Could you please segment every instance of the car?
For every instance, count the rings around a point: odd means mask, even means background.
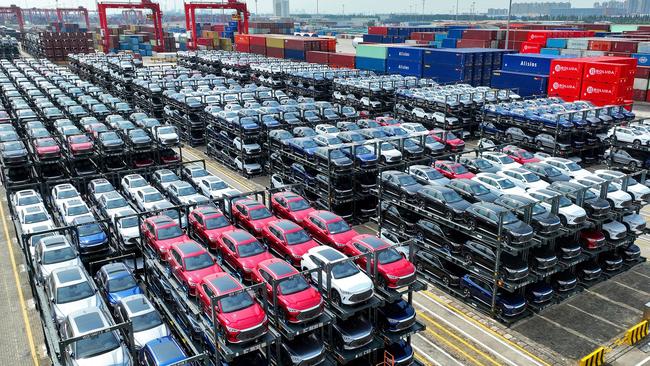
[[[104,218],[111,219],[115,216],[116,212],[131,208],[130,204],[127,201],[121,194],[116,191],[112,191],[106,193],[99,197],[98,204],[99,210],[104,217]]]
[[[449,220],[463,220],[465,217],[465,210],[470,206],[470,202],[466,201],[458,192],[451,188],[447,187],[427,186],[418,191],[416,199],[418,206],[424,209],[437,211],[441,213]]]
[[[646,222],[644,218],[640,215],[635,213],[628,213],[623,215],[621,219],[621,223],[625,225],[629,232],[639,235],[643,234],[646,228]]]
[[[302,227],[290,220],[282,219],[270,223],[262,228],[262,233],[263,241],[269,245],[269,247],[288,262],[293,264],[299,266],[304,254],[310,249],[318,245],[308,234]]]
[[[232,212],[233,216],[233,222],[238,224],[252,233],[257,237],[261,239],[263,227],[269,223],[278,219],[271,213],[267,207],[257,201],[249,199],[243,199],[234,203]]]
[[[171,332],[158,311],[154,307],[144,294],[135,294],[134,295],[123,297],[115,304],[115,309],[114,313],[115,321],[120,323],[130,321],[133,328],[133,338],[135,350],[141,350],[148,342],[165,337],[170,336]]]
[[[471,230],[478,227],[482,228],[493,233],[497,232],[500,221],[503,226],[503,233],[506,243],[510,245],[515,244],[521,244],[531,240],[534,234],[532,227],[520,220],[508,209],[490,202],[478,202],[473,204],[466,211],[468,227]]]
[[[569,176],[574,179],[581,178],[593,174],[587,170],[580,167],[577,163],[572,160],[558,157],[550,157],[542,161],[558,169],[564,174]]]
[[[565,294],[573,291],[577,287],[578,281],[577,277],[569,270],[555,274],[552,278],[552,286],[555,291],[559,294]]]
[[[535,146],[536,145],[537,149],[542,150],[546,148],[553,150],[553,151],[566,152],[570,151],[572,147],[571,144],[564,143],[557,141],[555,137],[549,134],[542,133],[535,136],[534,141]]]
[[[610,253],[605,253],[599,257],[599,261],[602,269],[606,272],[617,272],[622,268],[623,264],[623,258],[619,255],[614,252],[608,252]]]
[[[27,150],[24,145],[21,141],[11,141],[9,142],[5,142],[0,144],[0,157],[5,165],[12,165],[26,163],[29,157]]]
[[[150,186],[137,191],[134,196],[136,204],[139,209],[144,212],[152,210],[154,206],[160,202],[165,200],[164,196],[155,188]]]
[[[512,158],[516,162],[520,164],[540,162],[541,160],[533,155],[533,154],[526,150],[513,145],[508,145],[502,149],[502,152],[506,154]]]
[[[197,186],[198,184],[198,179],[213,175],[204,168],[204,167],[199,164],[190,164],[184,166],[181,170],[181,178],[186,180],[192,183],[192,185]]]
[[[202,279],[211,274],[223,272],[223,270],[215,261],[211,254],[202,246],[196,242],[191,240],[185,242],[175,243],[170,246],[168,260],[168,264],[172,274],[182,285],[187,292],[189,296],[196,296],[197,292],[197,286],[201,283]]]
[[[580,241],[584,250],[588,251],[591,250],[595,250],[600,248],[604,246],[606,239],[602,231],[594,228],[588,229],[580,231]]]
[[[135,193],[139,190],[144,188],[150,186],[148,182],[141,175],[137,174],[128,174],[122,178],[121,182],[121,186],[122,190],[126,195],[129,198],[133,200],[135,199]]]
[[[470,172],[475,174],[482,173],[498,173],[502,169],[485,159],[480,157],[460,157],[459,162],[467,168]]]
[[[110,251],[107,234],[103,226],[98,223],[92,215],[82,215],[73,220],[72,225],[78,229],[72,231],[73,243],[77,243],[77,250],[82,257],[93,256],[100,256],[105,254]]]
[[[154,140],[163,146],[173,146],[179,143],[180,139],[177,131],[175,126],[167,125],[161,125],[159,126],[153,126],[150,130]]]
[[[199,240],[206,244],[212,249],[216,249],[218,245],[218,238],[225,232],[230,231],[235,229],[221,211],[211,206],[200,206],[191,211],[189,215],[189,224],[192,228],[193,234],[197,236]]]
[[[149,134],[143,129],[139,128],[130,129],[126,132],[126,136],[127,140],[134,149],[139,150],[143,149],[147,149],[152,145],[152,140]]]
[[[467,299],[471,297],[488,306],[492,305],[493,284],[486,281],[474,275],[468,274],[461,279],[461,286],[462,296]],[[505,317],[514,317],[521,314],[526,310],[527,304],[525,298],[521,295],[513,293],[508,293],[502,290],[497,290],[496,303],[496,311],[498,315]]]
[[[49,305],[51,313],[56,323],[61,323],[67,316],[85,308],[102,306],[102,301],[93,282],[89,277],[83,267],[77,266],[69,266],[52,270],[45,283],[45,292],[49,300]]]
[[[602,273],[602,269],[598,263],[594,260],[581,263],[577,266],[576,273],[581,282],[585,282],[587,283],[591,282],[596,281],[601,277]]]
[[[552,213],[539,203],[529,197],[516,195],[506,194],[498,198],[494,203],[509,209],[517,215],[523,221],[526,217],[526,210],[530,207],[530,223],[538,234],[547,235],[555,234],[561,226],[561,222],[560,218]]]
[[[67,183],[58,184],[53,187],[51,191],[51,196],[50,196],[54,203],[55,208],[60,211],[63,203],[70,200],[76,199],[80,199],[81,197],[79,193],[75,187],[71,184]]]
[[[636,179],[621,172],[614,170],[599,169],[594,172],[596,176],[609,181],[611,185],[613,185],[621,191],[623,188],[623,182],[626,181],[626,187],[625,191],[632,196],[633,200],[641,203],[650,202],[650,188],[643,184],[639,183]]]
[[[394,195],[404,201],[411,202],[415,201],[417,192],[424,187],[414,178],[414,177],[404,172],[393,170],[381,172],[381,182],[383,183],[383,187],[384,192]]]
[[[231,231],[225,232],[219,237],[217,253],[223,261],[236,270],[240,278],[245,281],[251,281],[252,272],[258,263],[267,259],[273,258],[266,247],[262,244],[252,235],[248,232],[240,229],[236,229]]]
[[[66,149],[72,156],[76,157],[92,155],[93,154],[94,142],[85,135],[71,135],[66,138]]]
[[[38,159],[43,160],[48,160],[57,159],[61,157],[61,150],[58,143],[53,138],[49,137],[39,138],[32,140],[32,148]]]
[[[569,181],[571,180],[570,176],[564,174],[558,169],[551,165],[542,162],[538,163],[526,163],[521,167],[537,175],[541,179],[549,184],[556,181]]]
[[[288,143],[289,146],[294,152],[307,158],[313,158],[315,152],[319,145],[310,137],[302,137],[300,138],[294,138],[289,140]]]
[[[581,207],[585,208],[589,216],[593,218],[606,217],[610,211],[610,205],[608,201],[600,198],[594,193],[578,183],[568,182],[553,182],[548,188],[551,190],[558,192],[564,195],[574,203],[578,203],[579,190],[584,190]]]
[[[552,201],[557,198],[559,200],[558,207],[558,216],[559,216],[563,226],[570,226],[577,227],[582,225],[586,221],[587,215],[585,209],[572,203],[567,197],[555,191],[547,189],[528,190],[529,196],[534,199],[540,201],[540,204],[547,210],[551,211],[552,207]]]
[[[498,152],[488,151],[482,153],[481,157],[487,160],[492,164],[503,169],[512,168],[516,168],[521,166],[521,164],[517,162],[508,155],[504,153]]]
[[[602,223],[601,229],[607,241],[611,244],[616,244],[622,241],[627,238],[627,227],[623,224],[618,221],[611,219],[609,219]]]
[[[451,152],[462,152],[465,147],[465,142],[459,138],[451,131],[444,130],[440,129],[433,129],[429,134],[434,140],[445,145],[446,149]]]
[[[95,204],[99,203],[99,199],[105,194],[111,192],[116,192],[111,182],[104,178],[98,178],[90,181],[87,186],[87,195],[90,199]]]
[[[513,181],[506,177],[501,176],[493,173],[479,173],[471,180],[478,182],[482,184],[487,188],[494,194],[498,196],[505,194],[524,195],[526,194],[526,190],[516,185]]]
[[[188,358],[184,351],[177,342],[171,335],[168,335],[163,337],[152,339],[142,346],[138,353],[139,361],[139,365],[144,366],[163,366],[181,363]]]
[[[102,265],[95,276],[95,282],[106,301],[113,308],[119,300],[125,297],[138,294],[144,294],[131,272],[125,264],[121,262],[116,262]]]
[[[417,182],[423,185],[432,185],[443,186],[447,184],[450,180],[444,176],[436,169],[432,167],[424,165],[413,165],[408,167],[408,173],[415,178]]]
[[[513,183],[517,186],[525,190],[532,189],[538,189],[547,188],[550,184],[544,181],[536,174],[526,169],[522,168],[508,168],[497,172],[497,175],[507,178]]]
[[[166,190],[167,195],[172,203],[177,205],[181,205],[198,204],[207,203],[209,199],[197,192],[195,188],[189,183],[185,181],[177,181],[170,183]]]
[[[303,228],[309,232],[316,241],[322,244],[328,245],[338,249],[343,249],[344,245],[350,240],[358,234],[355,230],[351,228],[343,218],[331,212],[322,210],[317,210],[308,214],[305,218],[302,223]]]
[[[362,347],[373,341],[374,329],[372,323],[362,316],[357,315],[344,320],[336,322],[332,327],[334,336],[334,343],[338,349],[346,350],[354,350]]]
[[[554,291],[552,287],[548,283],[544,282],[538,282],[527,286],[526,292],[526,297],[529,304],[542,305],[550,303],[554,296]]]
[[[607,184],[606,198],[610,204],[611,208],[615,210],[625,211],[633,207],[633,199],[631,194],[619,189],[613,184]],[[593,175],[591,176],[587,176],[579,179],[573,180],[573,182],[589,188],[595,195],[600,196],[602,187],[607,181],[597,176]]]
[[[621,126],[617,126],[612,128],[607,132],[607,136],[614,141],[619,141],[625,143],[631,144],[637,149],[643,145],[647,145],[650,144],[650,134],[646,133],[634,128],[630,127]]]
[[[315,365],[322,364],[326,354],[326,350],[324,342],[317,336],[315,332],[310,332],[301,337],[297,337],[293,340],[281,342],[280,347],[280,354],[274,358],[282,365]],[[262,365],[266,364],[266,360],[257,362],[254,360],[242,360],[247,363],[241,365]],[[276,353],[275,348],[270,351],[272,355]]]
[[[70,226],[76,218],[83,216],[92,216],[90,210],[83,200],[79,199],[75,199],[73,200],[68,200],[62,204],[61,209],[59,213],[61,217],[63,225]]]
[[[334,248],[323,246],[317,246],[309,250],[303,257],[301,264],[302,271],[308,270],[321,269],[320,271],[310,271],[311,280],[315,283],[319,283],[319,278],[322,278],[323,285],[331,288],[330,295],[332,300],[335,304],[354,305],[364,302],[371,298],[374,294],[374,285],[371,279],[356,266],[353,261],[348,259],[344,254]],[[328,274],[325,268],[327,266],[331,269]],[[321,290],[326,291],[323,286],[318,286]],[[327,284],[328,278],[330,282]]]
[[[312,208],[307,200],[301,196],[289,191],[284,191],[275,193],[271,197],[271,209],[276,216],[291,220],[299,224],[301,224],[308,215],[316,209]]]
[[[458,178],[450,181],[446,186],[457,192],[462,198],[471,203],[480,202],[492,202],[498,198],[498,196],[494,194],[482,184],[473,180],[464,178]]]
[[[70,339],[79,339],[75,342],[69,343],[61,354],[65,364],[76,365],[95,365],[108,364],[118,366],[131,366],[132,362],[128,348],[120,338],[120,333],[116,330],[106,332],[96,333],[113,326],[112,320],[105,314],[103,310],[95,305],[79,309],[68,314],[65,318],[61,320],[60,333],[63,340]]]
[[[201,307],[205,315],[217,321],[215,325],[225,342],[237,344],[250,342],[264,336],[268,331],[268,318],[259,303],[246,291],[239,291],[245,288],[231,275],[222,272],[205,277],[198,288],[198,296]],[[214,304],[214,298],[236,293],[230,296],[221,298]]]
[[[307,322],[316,319],[322,314],[324,309],[321,295],[315,287],[310,286],[306,279],[293,267],[285,261],[277,258],[272,258],[259,262],[253,272],[252,278],[254,283],[264,283],[266,297],[274,306],[278,306],[277,311],[279,316],[282,321],[294,324]],[[277,303],[273,303],[274,299],[275,294],[277,298]]]
[[[433,163],[433,167],[446,177],[449,179],[454,179],[465,178],[470,179],[474,177],[474,173],[472,173],[464,166],[462,164],[447,160],[438,160]]]
[[[17,211],[25,207],[44,206],[43,200],[40,194],[36,190],[30,189],[24,189],[11,194],[10,198],[10,202],[14,209]]]
[[[175,182],[179,182],[180,178],[172,171],[168,169],[160,169],[155,171],[152,175],[151,181],[155,187],[162,191],[166,191],[168,186]]]
[[[627,168],[633,171],[640,167],[647,167],[647,163],[645,163],[629,154],[625,149],[612,147],[604,151],[603,157],[607,162],[614,163],[625,165],[627,166]]]
[[[118,152],[124,150],[124,142],[120,136],[114,131],[108,131],[99,133],[97,139],[98,143],[98,147],[105,152]]]
[[[369,150],[369,153],[376,157],[379,156],[380,163],[389,164],[398,163],[402,161],[403,155],[401,151],[395,147],[392,143],[384,142],[377,141],[376,143],[370,143],[362,146]],[[363,153],[368,154],[367,151]]]
[[[323,135],[327,134],[329,135],[336,136],[340,131],[334,126],[330,124],[317,124],[314,128],[316,134]]]
[[[39,240],[33,250],[33,256],[36,267],[35,271],[37,280],[42,284],[46,280],[51,272],[56,269],[72,266],[77,266],[81,267],[83,265],[78,255],[72,246],[65,237],[61,236],[59,240]]]
[[[623,258],[624,261],[629,262],[635,262],[639,260],[641,252],[641,250],[638,245],[632,244],[628,244],[630,245],[625,246],[620,249],[620,253]]]
[[[140,238],[139,222],[137,212],[131,208],[125,208],[125,209],[117,211],[113,217],[115,224],[115,228],[119,237],[124,245],[130,247],[134,247]]]
[[[174,244],[189,241],[190,239],[183,231],[179,225],[179,222],[165,215],[160,215],[147,218],[141,224],[141,231],[144,244],[148,246],[162,259],[166,261],[168,257],[170,247]]]

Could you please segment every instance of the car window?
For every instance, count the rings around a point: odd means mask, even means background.
[[[367,253],[370,251],[367,248],[359,243],[353,243],[354,247],[361,253]]]

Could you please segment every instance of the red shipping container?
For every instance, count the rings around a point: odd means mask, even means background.
[[[570,97],[573,99],[579,99],[581,94],[581,80],[573,79],[566,79],[550,77],[548,84],[548,95],[553,96]]]
[[[250,44],[249,35],[247,34],[237,34],[239,35],[235,35],[235,43],[238,44],[243,44],[248,45]]]
[[[469,39],[489,41],[497,38],[497,32],[498,31],[494,30],[469,29],[463,32],[462,39]]]
[[[381,35],[387,35],[388,31],[388,28],[383,26],[370,26],[372,27],[368,27],[368,34]]]
[[[418,40],[429,41],[433,41],[435,38],[435,33],[431,32],[412,32],[411,35],[411,39]]]
[[[528,33],[526,40],[528,42],[539,44],[545,44],[547,39],[548,37],[549,39],[549,32],[547,31],[533,31]]]
[[[329,57],[330,53],[326,52],[316,51],[309,51],[307,52],[306,53],[306,61],[312,63],[325,64],[325,65],[329,63]]]
[[[649,101],[650,101],[650,90],[649,90],[646,95],[646,99],[644,100]]]
[[[253,53],[262,55],[266,55],[266,45],[259,45],[251,44],[250,47],[250,52]]]
[[[618,84],[612,83],[602,83],[591,81],[586,81],[582,83],[581,94],[581,98],[586,100],[593,101],[596,105],[596,101],[606,104],[619,104],[623,102],[624,98],[624,91]]]
[[[526,41],[528,42],[523,42],[521,45],[520,52],[523,53],[539,53],[541,52],[542,44]]]
[[[266,49],[266,56],[271,57],[280,58],[284,58],[284,48],[268,47]]]
[[[626,78],[628,74],[626,65],[598,62],[584,62],[583,76],[584,80],[590,80],[607,83],[620,83],[622,78]]]
[[[650,79],[650,67],[637,66],[639,67],[636,68],[635,77],[635,78]]]
[[[554,59],[551,63],[550,75],[558,78],[571,79],[581,79],[584,65],[579,59]]]
[[[248,44],[235,43],[235,50],[239,52],[246,52],[246,53],[250,52],[250,45]]]
[[[490,45],[490,41],[481,40],[477,39],[466,39],[464,38],[457,41],[457,48],[488,48]]]
[[[630,53],[634,53],[637,52],[638,42],[634,41],[613,41],[612,44],[611,51],[616,52]]]
[[[588,45],[589,50],[606,51],[610,51],[612,46],[612,45],[611,41],[601,40],[590,40],[589,43],[589,47]]]
[[[646,101],[647,97],[647,91],[643,90],[634,90],[633,93],[633,100],[638,101]]]
[[[355,54],[347,53],[331,53],[329,56],[329,65],[335,67],[340,67],[355,68]]]

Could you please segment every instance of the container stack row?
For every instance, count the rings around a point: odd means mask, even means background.
[[[94,45],[92,33],[82,32],[31,32],[25,34],[23,40],[23,49],[34,57],[39,57],[46,58],[53,61],[64,61],[67,55],[73,53],[94,53]]]
[[[130,51],[141,54],[143,56],[152,56],[153,47],[156,43],[154,26],[136,25],[121,25],[118,27],[113,27],[109,28],[109,34],[105,36],[109,37],[109,50],[103,50],[101,39],[101,35],[97,35],[96,42],[99,51],[106,52]],[[164,32],[165,52],[176,52],[176,42],[172,33]]]
[[[336,40],[332,38],[291,36],[281,35],[247,35],[243,34],[235,36],[235,50],[242,52],[247,52],[279,58],[283,58],[303,61],[306,60],[307,52],[312,51],[336,52]]]

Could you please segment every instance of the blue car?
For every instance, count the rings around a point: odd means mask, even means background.
[[[354,159],[359,162],[362,167],[372,166],[377,164],[378,160],[377,156],[369,149],[364,146],[355,146],[354,149]],[[353,147],[347,147],[342,149],[343,153],[348,157],[352,158],[353,151]]]
[[[537,283],[529,285],[526,290],[527,299],[531,304],[540,305],[546,304],[552,300],[554,296],[554,292],[552,287],[548,283],[542,282]]]
[[[503,135],[506,131],[489,122],[481,122],[479,126],[483,133],[487,135]]]
[[[379,309],[380,317],[383,329],[392,332],[398,332],[406,329],[410,327],[414,324],[416,319],[415,315],[416,315],[414,308],[407,302],[401,299],[391,303],[389,303]]]
[[[464,297],[468,298],[472,297],[478,301],[490,307],[492,299],[492,284],[488,283],[485,281],[472,275],[468,274],[462,277],[460,286]],[[507,293],[500,291],[498,291],[496,299],[496,312],[504,317],[513,317],[523,313],[526,309],[527,303],[524,297],[520,295]]]
[[[242,129],[245,134],[248,133],[254,133],[258,131],[259,129],[259,125],[255,122],[253,118],[249,117],[241,117],[243,118],[236,119],[230,122],[231,127],[235,128],[239,128]]]
[[[139,365],[146,366],[168,366],[184,360],[188,357],[175,340],[170,336],[159,338],[149,342],[140,350],[139,359]]]
[[[111,306],[114,306],[120,299],[137,294],[144,294],[130,271],[124,263],[119,262],[117,263],[110,263],[101,267],[95,276],[96,282],[100,291]]]
[[[385,348],[385,351],[392,355],[394,357],[394,361],[393,365],[398,366],[407,366],[413,364],[414,353],[412,348],[409,343],[402,339],[397,342],[391,344]]]
[[[311,138],[307,137],[301,138],[296,138],[289,140],[288,144],[292,150],[298,154],[309,158],[313,157],[315,152],[318,147],[315,141]]]
[[[307,171],[303,165],[298,163],[292,163],[290,169],[291,167],[291,172],[292,176],[308,185],[314,184],[315,182],[316,176],[315,172],[314,175]]]
[[[73,231],[73,236],[75,236],[79,252],[81,256],[88,255],[99,254],[107,252],[109,249],[108,242],[108,238],[102,227],[98,224],[94,218],[90,216],[82,216],[77,218],[73,221],[73,225],[77,225],[77,230]]]

